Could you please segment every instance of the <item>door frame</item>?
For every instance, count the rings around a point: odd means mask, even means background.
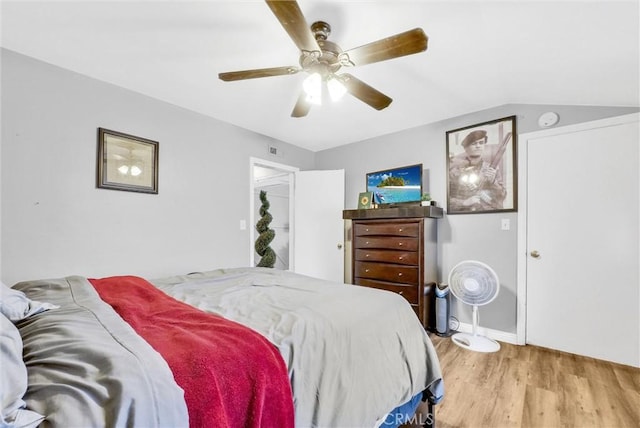
[[[527,158],[529,140],[582,131],[598,128],[608,127],[640,120],[640,112],[618,116],[550,129],[521,134],[518,137],[518,177],[517,252],[517,285],[516,292],[517,297],[516,320],[516,343],[520,345],[526,344],[527,272],[528,255],[527,240],[527,199],[528,185],[527,178],[528,156]]]
[[[295,172],[299,171],[299,168],[262,159],[255,157],[250,157],[249,162],[249,175],[250,179],[249,190],[249,264],[252,267],[256,265],[254,244],[256,237],[255,225],[256,221],[255,191],[256,187],[255,184],[254,167],[257,166],[273,169],[287,174],[289,185],[289,271],[295,271],[294,243],[295,225],[294,209],[295,203]]]

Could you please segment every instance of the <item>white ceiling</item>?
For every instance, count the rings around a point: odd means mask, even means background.
[[[394,99],[390,107],[379,112],[349,95],[339,102],[312,108],[307,118],[290,118],[304,74],[223,83],[216,77],[219,72],[292,65],[297,66],[299,51],[263,0],[155,1],[1,1],[1,43],[3,47],[147,95],[313,151],[334,147],[508,103],[639,106],[639,1],[482,1],[352,0],[348,1],[302,0],[298,2],[308,23],[321,19],[333,26],[329,39],[346,50],[417,27],[422,27],[430,39],[427,52],[350,69],[350,73]]]

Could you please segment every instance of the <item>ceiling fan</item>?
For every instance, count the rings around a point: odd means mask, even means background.
[[[330,25],[320,20],[308,26],[297,2],[293,0],[265,0],[267,4],[295,44],[300,49],[299,66],[286,66],[219,73],[219,78],[224,81],[232,81],[294,74],[303,71],[309,74],[303,83],[303,89],[300,94],[292,112],[291,117],[305,117],[309,112],[312,104],[318,104],[324,87],[334,99],[347,92],[379,111],[384,109],[392,102],[391,98],[348,73],[335,74],[343,67],[353,67],[378,62],[426,51],[428,38],[420,27],[382,39],[359,47],[344,51],[335,43],[327,40],[331,30]]]

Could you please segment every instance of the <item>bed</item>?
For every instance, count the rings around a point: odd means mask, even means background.
[[[19,334],[6,340],[3,327],[3,362],[8,342],[22,351],[22,360],[12,359],[16,366],[24,364],[26,375],[10,401],[3,390],[3,419],[16,417],[16,410],[34,426],[117,426],[360,427],[397,426],[411,417],[421,399],[432,405],[443,399],[443,385],[437,355],[427,335],[404,298],[385,291],[325,281],[285,271],[263,268],[232,268],[148,280],[133,276],[98,278],[71,277],[22,282],[11,288],[30,302],[24,314],[9,321]],[[433,422],[431,413],[422,422]]]

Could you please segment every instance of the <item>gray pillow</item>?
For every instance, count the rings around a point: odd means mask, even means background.
[[[49,309],[57,308],[60,307],[49,303],[35,301],[30,299],[21,291],[13,289],[0,282],[0,312],[10,320],[14,322],[25,318],[29,316]]]
[[[0,359],[2,363],[0,367],[0,427],[37,427],[45,417],[36,412],[26,409],[26,405],[22,398],[26,392],[28,383],[27,369],[23,361],[23,343],[17,327],[4,315],[0,314]]]

